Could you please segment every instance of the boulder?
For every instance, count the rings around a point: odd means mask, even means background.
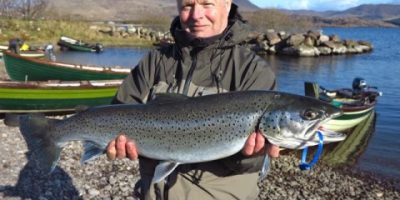
[[[317,47],[320,53],[320,55],[330,55],[332,53],[332,49],[328,47],[324,46],[319,46],[321,47]]]
[[[294,34],[290,36],[289,36],[287,40],[286,39],[286,44],[290,46],[298,46],[304,42],[305,38],[303,34]]]
[[[307,35],[305,38],[304,42],[304,46],[305,45],[310,47],[317,46],[316,43],[316,39],[314,39],[314,38]]]
[[[332,49],[332,53],[335,54],[345,54],[347,51],[346,45],[345,47],[343,44],[339,43],[335,43],[335,47]]]
[[[282,41],[281,40],[281,39],[278,34],[279,33],[273,32],[269,33],[266,33],[266,38],[268,41],[269,45],[274,45]]]
[[[339,36],[334,34],[335,35],[330,35],[329,38],[330,41],[337,42],[341,42],[341,40]]]
[[[301,46],[292,46],[284,48],[282,50],[280,53],[285,55],[294,56],[308,57],[319,56],[320,54],[319,50],[315,47],[312,47],[304,45],[299,45]]]
[[[329,41],[329,36],[321,34],[319,38],[319,40],[321,43]]]

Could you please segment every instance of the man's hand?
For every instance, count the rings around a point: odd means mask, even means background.
[[[279,157],[279,152],[280,150],[278,146],[269,143],[262,134],[258,132],[255,132],[250,135],[245,144],[244,148],[242,150],[242,154],[246,156],[264,155],[266,150],[268,155],[273,158],[275,158]],[[265,149],[265,145],[267,145],[266,147]]]
[[[116,158],[120,159],[124,158],[128,158],[132,160],[136,160],[138,157],[138,155],[136,147],[133,141],[127,138],[125,135],[121,134],[116,139],[111,141],[108,145],[106,151],[107,156],[109,160],[113,160]]]

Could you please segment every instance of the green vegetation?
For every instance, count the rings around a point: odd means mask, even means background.
[[[7,44],[9,39],[14,38],[21,38],[29,44],[46,44],[51,43],[55,44],[61,36],[65,36],[80,39],[86,42],[99,42],[107,46],[148,46],[152,44],[152,42],[147,40],[136,37],[123,37],[118,34],[113,35],[102,33],[96,30],[90,28],[93,24],[88,22],[84,22],[60,20],[32,20],[12,19],[0,18],[0,44]]]

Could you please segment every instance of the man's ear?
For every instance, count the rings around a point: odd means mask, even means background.
[[[231,8],[232,0],[225,0],[226,7],[229,14]]]

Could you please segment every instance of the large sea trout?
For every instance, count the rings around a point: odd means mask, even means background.
[[[62,149],[67,142],[75,140],[84,141],[84,154],[81,161],[86,161],[104,153],[107,144],[119,134],[124,133],[135,141],[138,153],[142,156],[163,161],[156,168],[153,182],[159,182],[167,176],[180,164],[203,162],[219,159],[233,155],[242,149],[246,140],[252,132],[259,130],[270,142],[283,148],[298,149],[318,144],[319,140],[315,133],[321,123],[341,114],[340,109],[312,98],[287,93],[268,91],[243,91],[197,97],[186,97],[179,95],[160,95],[154,100],[148,104],[128,105],[110,105],[90,108],[63,120],[48,119],[38,115],[27,115],[20,118],[20,130],[28,144],[39,156],[39,167],[50,172],[55,168]],[[324,136],[325,142],[340,141],[346,137],[342,134],[329,132],[330,134]]]

